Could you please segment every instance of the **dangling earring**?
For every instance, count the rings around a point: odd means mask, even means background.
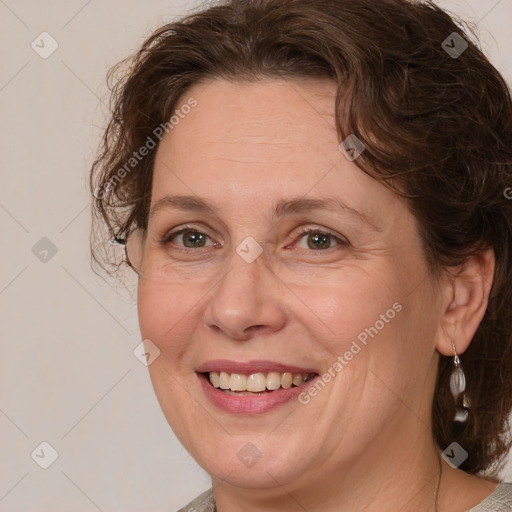
[[[454,417],[454,421],[463,423],[463,422],[467,421],[469,414],[470,401],[464,392],[466,388],[466,378],[461,366],[459,357],[456,351],[455,344],[452,343],[454,354],[454,361],[453,359],[454,368],[450,377],[450,387],[451,393],[454,398],[456,406],[456,412]],[[458,406],[459,398],[462,394],[462,407]]]

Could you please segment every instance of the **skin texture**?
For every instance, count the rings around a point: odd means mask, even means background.
[[[168,250],[174,281],[162,284],[141,277],[137,293],[141,335],[158,346],[162,354],[149,367],[154,389],[166,418],[183,445],[212,477],[219,512],[264,510],[353,511],[434,510],[434,491],[437,483],[438,460],[430,428],[430,411],[439,354],[452,355],[452,339],[461,357],[483,317],[492,280],[494,256],[490,250],[458,270],[457,278],[444,277],[437,283],[428,272],[415,219],[401,199],[342,155],[333,120],[335,86],[332,82],[267,79],[256,83],[215,80],[195,85],[182,99],[183,104],[193,95],[198,105],[161,140],[155,160],[152,204],[169,195],[194,195],[217,204],[216,215],[162,207],[152,216],[148,228],[148,248],[159,236],[187,225],[208,236],[205,248],[185,248],[183,235],[175,238]],[[262,359],[326,372],[365,328],[372,327],[395,302],[403,307],[306,406],[294,400],[262,415],[232,414],[216,408],[204,395],[195,369],[212,358],[246,361]],[[443,463],[438,510],[463,511],[480,502],[497,484],[470,476]],[[273,206],[278,200],[300,197],[323,199],[334,196],[370,218],[374,228],[346,211],[316,211],[272,217]],[[236,253],[236,247],[250,235],[266,250],[250,265]],[[331,248],[317,250],[302,230],[331,231],[342,243],[331,237]],[[249,441],[263,454],[254,466],[247,468],[236,454]],[[214,242],[223,242],[221,249],[213,247]]]

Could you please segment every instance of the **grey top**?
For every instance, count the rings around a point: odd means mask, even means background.
[[[512,483],[501,482],[491,494],[479,504],[465,512],[512,512]],[[209,489],[183,508],[177,512],[216,512],[215,502],[212,489]]]

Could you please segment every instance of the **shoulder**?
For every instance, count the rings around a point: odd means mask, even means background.
[[[501,482],[489,496],[478,505],[467,511],[468,512],[512,512],[512,483]],[[187,505],[177,512],[216,512],[215,500],[214,499],[213,490],[209,489],[201,494]]]
[[[484,500],[481,503],[467,511],[468,512],[512,512],[512,482],[507,483],[502,481],[491,494]]]
[[[213,489],[209,489],[201,494],[197,497],[191,502],[187,505],[176,512],[216,512],[215,499],[214,501]]]

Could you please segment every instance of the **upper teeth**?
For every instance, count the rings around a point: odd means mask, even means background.
[[[289,389],[292,385],[299,386],[305,382],[308,378],[310,374],[304,373],[293,374],[289,372],[279,373],[280,372],[258,373],[252,374],[248,376],[234,373],[230,374],[225,372],[209,372],[209,379],[214,387],[226,390],[237,391],[261,392],[266,389],[271,390],[276,390],[280,388]]]

